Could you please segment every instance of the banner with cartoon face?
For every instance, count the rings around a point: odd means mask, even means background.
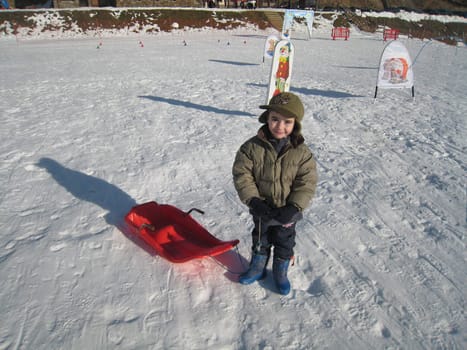
[[[282,92],[288,92],[290,88],[294,51],[294,45],[288,40],[281,40],[275,45],[273,61],[271,67],[268,94],[266,101],[267,104],[272,97]]]
[[[412,88],[414,84],[414,78],[411,59],[407,49],[400,41],[392,41],[385,47],[381,57],[377,81],[377,88]]]

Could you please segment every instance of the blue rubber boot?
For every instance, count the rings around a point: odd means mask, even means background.
[[[239,279],[239,283],[246,285],[250,284],[258,280],[262,279],[266,277],[266,267],[268,260],[268,256],[266,255],[254,254],[251,259],[250,265],[247,271],[240,275]]]
[[[287,276],[288,269],[290,261],[291,260],[287,260],[279,258],[273,258],[273,277],[280,294],[286,295],[290,292],[291,286]]]

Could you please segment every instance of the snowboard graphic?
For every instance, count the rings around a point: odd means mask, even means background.
[[[294,45],[288,40],[281,40],[276,45],[274,51],[274,55],[271,69],[267,99],[266,103],[269,103],[270,99],[281,92],[287,92],[290,88],[290,84],[294,52]]]

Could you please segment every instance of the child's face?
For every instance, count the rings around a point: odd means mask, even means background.
[[[295,118],[291,117],[286,117],[279,113],[271,110],[269,113],[268,120],[267,124],[271,133],[275,139],[280,139],[284,138],[288,136],[292,133],[294,126],[295,122]]]

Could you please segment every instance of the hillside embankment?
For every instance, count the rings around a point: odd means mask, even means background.
[[[283,17],[284,10],[271,9],[246,11],[242,10],[220,9],[212,10],[144,8],[87,8],[58,10],[51,9],[43,10],[20,10],[0,11],[0,36],[14,35],[24,37],[33,33],[54,31],[87,33],[92,31],[107,30],[123,30],[142,33],[149,33],[182,29],[212,28],[217,29],[235,29],[239,27],[252,26],[263,29],[273,26],[269,14],[274,11],[278,16]],[[414,38],[439,40],[449,44],[466,43],[467,23],[463,21],[449,20],[449,16],[445,16],[443,21],[432,19],[432,15],[425,15],[426,19],[415,21],[408,20],[395,16],[390,13],[386,16],[382,13],[377,16],[366,16],[360,10],[354,11],[347,10],[336,12],[316,12],[316,18],[322,18],[331,21],[334,27],[347,27],[354,26],[363,31],[373,33],[384,26],[400,30],[401,34]],[[314,25],[319,27],[319,20],[315,20]]]

